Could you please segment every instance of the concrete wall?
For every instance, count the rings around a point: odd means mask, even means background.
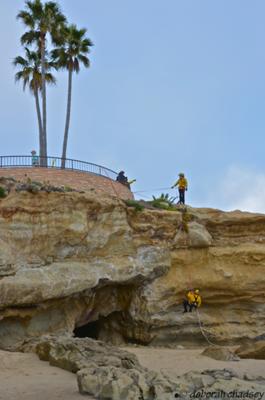
[[[28,168],[0,168],[0,176],[8,177],[12,177],[18,180],[24,180],[28,177],[32,180],[41,181],[39,182],[47,181],[56,186],[68,186],[72,188],[85,191],[93,188],[113,196],[117,196],[123,199],[132,199],[133,195],[127,187],[117,182],[111,180],[107,178],[90,173],[52,168],[46,168],[30,167]]]

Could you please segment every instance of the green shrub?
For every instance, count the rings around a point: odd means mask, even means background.
[[[136,210],[134,211],[143,211],[144,207],[144,206],[137,201],[135,200],[126,200],[125,203],[128,207],[132,207]]]
[[[6,193],[5,189],[4,188],[0,186],[0,198],[5,198],[7,194]]]
[[[157,197],[153,196],[153,200],[151,201],[151,205],[156,208],[172,211],[176,211],[176,209],[174,205],[174,201],[176,200],[176,197],[169,197],[169,194],[165,194],[163,193],[159,196],[161,197],[155,198]]]
[[[66,192],[70,192],[74,191],[73,188],[69,187],[71,186],[65,185],[64,186],[64,191]]]
[[[166,202],[161,201],[157,199],[156,199],[151,202],[151,203],[153,207],[161,209],[167,209],[169,208],[169,204]]]
[[[153,201],[158,202],[166,203],[170,205],[173,205],[175,200],[176,200],[177,197],[170,197],[168,193],[166,194],[163,193],[159,196],[161,197],[156,198],[155,196],[151,196],[153,197]]]
[[[35,194],[39,192],[40,190],[40,186],[32,183],[28,184],[27,185],[27,191],[33,194]]]
[[[38,186],[42,186],[42,183],[38,181],[31,181],[30,183],[33,185]]]

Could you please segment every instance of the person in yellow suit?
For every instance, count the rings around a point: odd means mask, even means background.
[[[179,178],[176,182],[171,188],[172,189],[177,186],[178,186],[179,194],[179,199],[178,204],[185,204],[185,191],[189,190],[188,189],[188,182],[186,178],[185,177],[184,173],[179,173]]]
[[[184,299],[183,303],[184,309],[183,313],[184,313],[188,312],[188,308],[189,308],[189,312],[192,312],[193,308],[197,309],[196,308],[201,306],[202,300],[200,294],[199,289],[194,290],[192,289],[188,291],[188,292],[186,295],[186,299]]]

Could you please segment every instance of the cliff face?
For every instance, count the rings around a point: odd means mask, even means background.
[[[27,339],[48,333],[74,332],[78,335],[87,335],[119,343],[123,341],[173,345],[189,342],[195,344],[205,341],[201,333],[196,313],[183,314],[181,303],[186,290],[190,287],[200,287],[203,299],[200,315],[206,334],[215,342],[235,343],[264,336],[265,240],[265,216],[238,212],[225,213],[217,210],[188,208],[187,213],[180,211],[174,212],[155,210],[136,211],[117,199],[92,193],[32,193],[11,190],[9,196],[0,201],[0,348],[19,348]]]

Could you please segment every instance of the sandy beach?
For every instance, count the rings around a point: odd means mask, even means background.
[[[26,400],[75,400],[84,399],[83,395],[79,394],[75,374],[51,366],[46,362],[40,361],[35,354],[27,354],[12,352],[0,351],[1,362],[0,365],[0,400],[13,400],[17,399]],[[181,350],[158,348],[132,347],[125,347],[124,349],[133,353],[137,356],[141,364],[146,367],[158,371],[162,371],[172,376],[180,375],[192,370],[218,369],[229,368],[234,370],[243,378],[246,373],[254,377],[265,376],[265,360],[243,360],[230,362],[216,361],[200,355],[202,349],[190,350],[187,349]],[[86,399],[93,400],[91,396],[85,396]]]
[[[201,371],[207,369],[220,369],[229,368],[236,372],[242,379],[246,373],[254,377],[265,376],[265,360],[249,360],[243,359],[239,361],[218,361],[201,355],[203,349],[194,349],[190,350],[188,349],[180,350],[160,348],[130,347],[126,347],[125,350],[133,352],[138,358],[142,365],[150,369],[157,371],[161,371],[173,376],[185,374],[186,372],[193,371]]]
[[[40,361],[37,355],[12,352],[0,351],[0,356],[1,360],[0,367],[0,400],[14,400],[18,399],[23,400],[79,400],[85,398],[78,391],[76,375],[55,367],[50,366],[48,362]],[[87,399],[92,400],[90,396],[86,396]]]

